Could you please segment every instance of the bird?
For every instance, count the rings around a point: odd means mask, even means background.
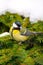
[[[10,31],[11,37],[17,41],[24,41],[28,39],[28,36],[22,35],[20,30],[22,29],[21,23],[19,21],[15,21],[17,22],[14,22],[10,29]]]
[[[42,32],[34,32],[27,29],[27,27],[23,32],[22,23],[21,25],[20,21],[17,21],[13,22],[13,23],[10,29],[10,34],[13,39],[20,42],[24,42],[25,41],[29,39],[27,38],[31,35],[40,34],[42,34]],[[22,31],[22,32],[21,33],[21,31]]]

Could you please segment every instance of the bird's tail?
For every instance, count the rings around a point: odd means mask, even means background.
[[[26,30],[26,32],[21,35],[24,35],[29,36],[33,34],[33,35],[40,34],[38,35],[43,34],[43,32],[36,32],[28,30]]]
[[[43,32],[31,32],[34,34],[43,34]]]

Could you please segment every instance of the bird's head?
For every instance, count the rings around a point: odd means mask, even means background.
[[[13,29],[18,29],[19,31],[22,27],[20,22],[19,21],[15,21],[17,22],[14,22],[12,26],[13,26]]]

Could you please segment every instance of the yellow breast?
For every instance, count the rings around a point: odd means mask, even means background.
[[[13,33],[13,38],[17,41],[24,41],[28,39],[28,36],[24,36],[20,34],[20,31],[16,30],[14,30]]]

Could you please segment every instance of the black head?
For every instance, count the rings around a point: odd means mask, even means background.
[[[21,27],[21,23],[18,21],[17,21],[13,23],[13,28],[15,29],[19,29],[20,31]]]
[[[18,21],[16,21],[15,24],[19,27],[21,27],[21,23]]]

